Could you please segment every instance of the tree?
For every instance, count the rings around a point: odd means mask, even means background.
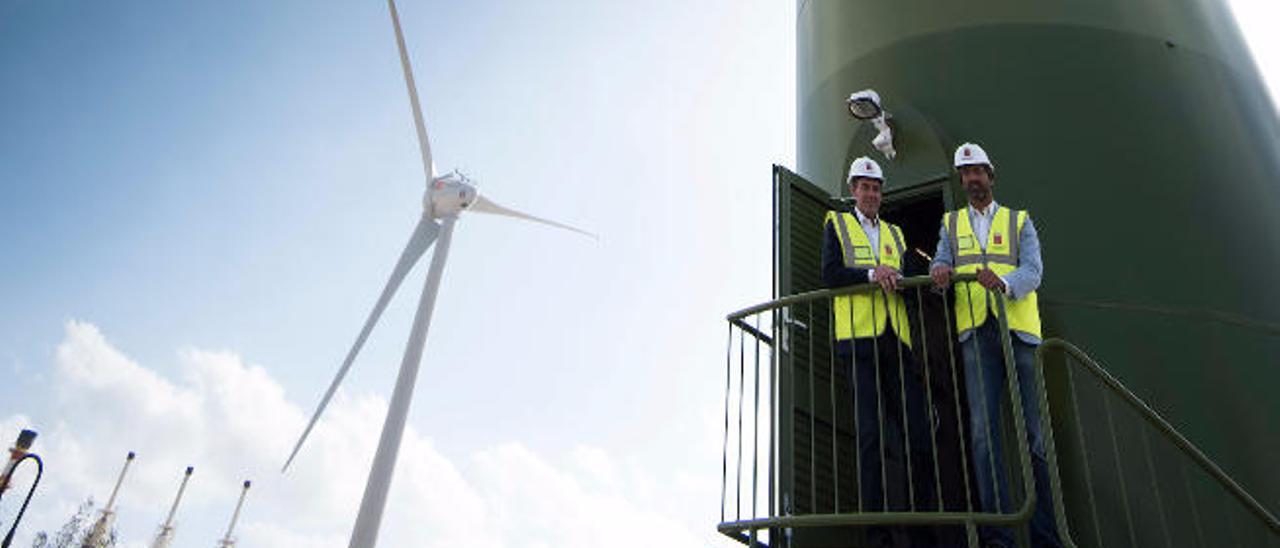
[[[49,533],[42,531],[36,534],[33,539],[32,548],[116,548],[118,541],[118,533],[113,525],[104,541],[94,546],[86,544],[88,533],[96,522],[92,520],[94,503],[91,497],[77,507],[76,511],[54,536],[50,537]]]

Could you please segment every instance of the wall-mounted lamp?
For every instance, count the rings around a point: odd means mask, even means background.
[[[892,130],[887,121],[891,116],[883,107],[878,93],[871,89],[867,89],[852,93],[846,101],[846,105],[850,115],[859,120],[871,121],[878,131],[878,133],[872,142],[873,146],[883,154],[887,159],[891,160],[897,155],[893,143]]]

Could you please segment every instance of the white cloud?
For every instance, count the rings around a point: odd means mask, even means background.
[[[34,425],[42,431],[36,449],[45,456],[47,472],[16,545],[23,546],[35,530],[55,530],[87,496],[104,502],[128,450],[139,453],[119,498],[120,531],[129,545],[145,545],[166,513],[186,464],[196,468],[178,516],[180,523],[176,546],[209,546],[222,535],[244,478],[254,479],[238,531],[243,546],[299,547],[342,546],[350,530],[386,405],[380,396],[338,394],[289,473],[282,476],[278,469],[304,423],[305,412],[287,399],[282,388],[263,367],[247,364],[236,354],[188,349],[177,353],[179,379],[169,379],[134,361],[110,344],[96,326],[73,320],[55,354],[48,418],[14,415],[0,419],[3,433]],[[384,546],[643,546],[660,537],[665,544],[698,546],[715,543],[712,523],[671,513],[690,501],[663,504],[654,475],[625,466],[600,447],[577,446],[549,459],[516,440],[476,452],[455,464],[428,439],[410,428],[406,432],[380,542]],[[711,506],[715,493],[693,494],[677,489],[678,497],[697,496]],[[671,483],[684,482],[673,471]]]

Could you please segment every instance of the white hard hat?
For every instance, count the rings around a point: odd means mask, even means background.
[[[868,157],[864,156],[856,159],[850,165],[847,182],[851,183],[856,178],[861,177],[877,179],[883,183],[884,179],[883,173],[878,163]]]
[[[983,148],[976,144],[970,143],[964,143],[957,148],[954,155],[954,167],[958,169],[963,166],[972,165],[985,165],[989,167],[994,171],[994,166]]]

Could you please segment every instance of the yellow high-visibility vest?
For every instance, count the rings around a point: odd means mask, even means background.
[[[966,208],[946,213],[942,221],[947,230],[954,259],[955,272],[962,274],[974,274],[984,265],[1002,277],[1017,269],[1019,257],[1019,237],[1028,213],[998,206],[991,223],[985,248],[979,245]],[[989,295],[996,292],[989,292],[976,282],[956,283],[955,310],[957,332],[962,333],[982,325],[988,318],[990,306]],[[1034,291],[1016,300],[1000,295],[1004,301],[1010,329],[1041,337],[1041,327],[1037,295]]]
[[[881,336],[888,322],[900,340],[910,347],[911,340],[905,303],[902,297],[895,292],[887,295],[878,288],[873,291],[837,297],[834,300],[833,312],[836,340]],[[882,220],[879,223],[879,253],[872,249],[871,244],[854,214],[828,211],[823,223],[833,223],[841,246],[844,266],[854,268],[873,269],[878,265],[885,265],[901,271],[903,258],[906,249],[900,228]]]

